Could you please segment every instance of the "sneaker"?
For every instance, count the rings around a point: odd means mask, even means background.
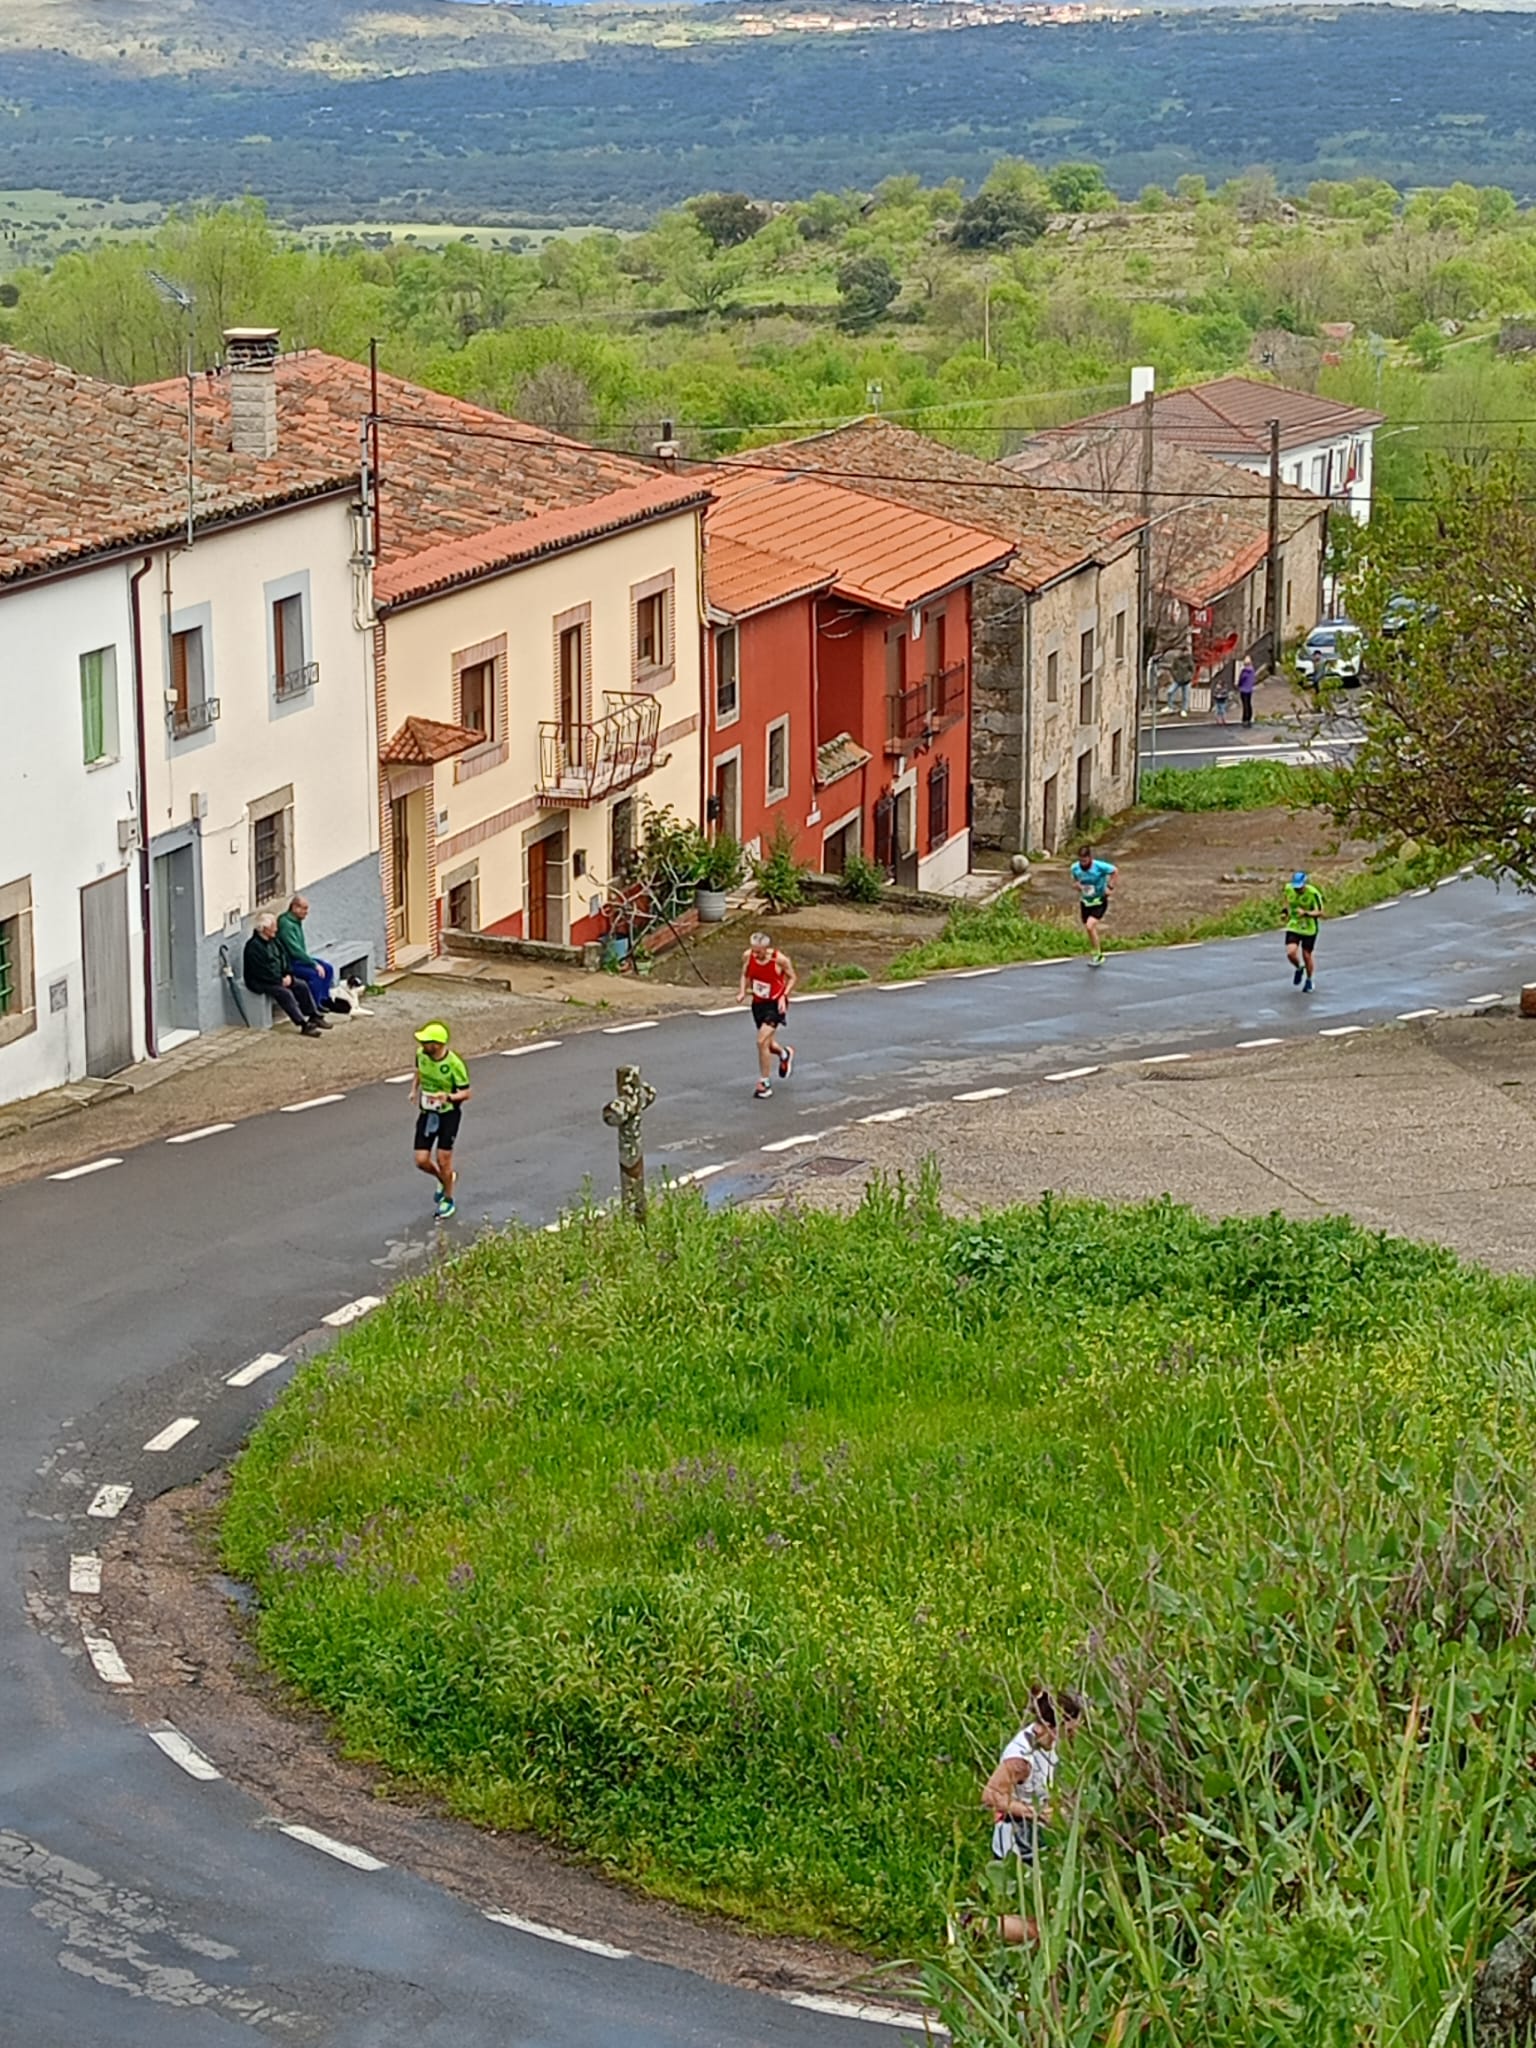
[[[760,1080],[753,1091],[755,1099],[765,1099],[771,1097],[773,1091],[770,1083],[766,1080]]]
[[[1303,993],[1309,993],[1314,992],[1314,983],[1311,977],[1307,977],[1303,983]]]
[[[1293,987],[1301,987],[1305,978],[1305,972],[1303,967],[1297,966],[1293,975]]]
[[[785,1046],[779,1054],[779,1079],[786,1079],[791,1075],[794,1058],[794,1050],[792,1046]]]
[[[1090,953],[1089,960],[1090,967],[1097,968],[1102,967],[1104,956],[1100,950]]]
[[[456,1204],[453,1199],[440,1191],[434,1199],[434,1209],[436,1217],[440,1220],[445,1220],[456,1213]]]
[[[321,1027],[318,1022],[307,1022],[300,1027],[302,1035],[309,1036],[321,1036]]]
[[[318,1029],[325,1031],[334,1028],[330,1018],[320,1014],[313,1021]]]

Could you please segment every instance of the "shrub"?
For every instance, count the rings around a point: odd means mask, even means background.
[[[746,855],[740,843],[732,834],[722,832],[710,837],[702,837],[697,857],[697,881],[700,886],[717,891],[728,891],[740,885],[746,871]]]
[[[804,878],[810,870],[796,858],[793,836],[781,814],[776,822],[774,834],[766,853],[753,863],[753,880],[771,911],[778,912],[800,907],[804,900]]]
[[[867,905],[877,903],[884,893],[886,882],[884,870],[861,853],[855,852],[847,856],[842,874],[840,893],[850,901]]]

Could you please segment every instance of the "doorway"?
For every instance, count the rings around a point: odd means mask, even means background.
[[[558,943],[564,940],[563,903],[564,831],[560,830],[530,842],[526,850],[527,861],[525,935],[530,940]]]
[[[154,1000],[157,1043],[163,1051],[168,1033],[195,1033],[199,1027],[197,1008],[197,925],[195,891],[194,849],[189,843],[154,856],[152,868],[151,919],[151,946],[154,969]]]
[[[822,871],[827,874],[841,876],[846,872],[848,858],[860,851],[861,819],[856,817],[826,835],[823,842]]]
[[[739,840],[741,836],[740,755],[739,750],[716,762],[714,774],[714,791],[716,802],[716,821],[720,832]]]
[[[390,936],[392,952],[396,960],[402,952],[425,950],[431,945],[428,898],[426,789],[391,798],[389,807],[391,847]]]
[[[1042,847],[1045,852],[1054,852],[1058,844],[1059,828],[1059,778],[1053,775],[1046,780],[1043,788]]]
[[[1080,829],[1088,823],[1093,809],[1094,750],[1090,748],[1078,757],[1076,765],[1076,789],[1075,826]]]
[[[87,1073],[98,1078],[115,1074],[133,1063],[133,1045],[126,871],[120,871],[81,889],[83,989]]]
[[[915,889],[918,885],[918,858],[915,827],[915,796],[913,788],[909,787],[896,792],[894,824],[894,877],[896,886]]]

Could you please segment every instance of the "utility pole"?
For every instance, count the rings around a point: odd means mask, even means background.
[[[616,1070],[616,1097],[602,1110],[603,1121],[617,1131],[622,1212],[637,1223],[644,1224],[647,1217],[647,1206],[642,1127],[643,1114],[656,1100],[656,1090],[643,1080],[638,1066],[624,1065]]]
[[[1280,589],[1280,421],[1273,419],[1268,422],[1269,438],[1268,509],[1268,547],[1266,565],[1265,605],[1268,665],[1272,673],[1278,672],[1281,650],[1281,636],[1279,611]]]
[[[1150,694],[1155,767],[1156,721],[1156,695],[1155,682],[1149,692],[1148,683],[1152,675],[1153,631],[1149,618],[1152,602],[1152,547],[1151,498],[1154,469],[1154,392],[1148,388],[1142,399],[1139,493],[1140,529],[1138,548],[1137,661],[1136,687],[1137,691],[1136,743],[1132,775],[1132,802],[1139,801],[1141,773],[1141,728],[1147,699]]]

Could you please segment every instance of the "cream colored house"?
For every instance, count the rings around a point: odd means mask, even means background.
[[[659,476],[576,509],[509,524],[390,563],[375,574],[375,682],[379,735],[382,860],[392,959],[403,962],[437,949],[447,928],[574,946],[602,936],[604,895],[639,836],[641,798],[697,818],[701,791],[699,518],[710,494],[695,483]]]

